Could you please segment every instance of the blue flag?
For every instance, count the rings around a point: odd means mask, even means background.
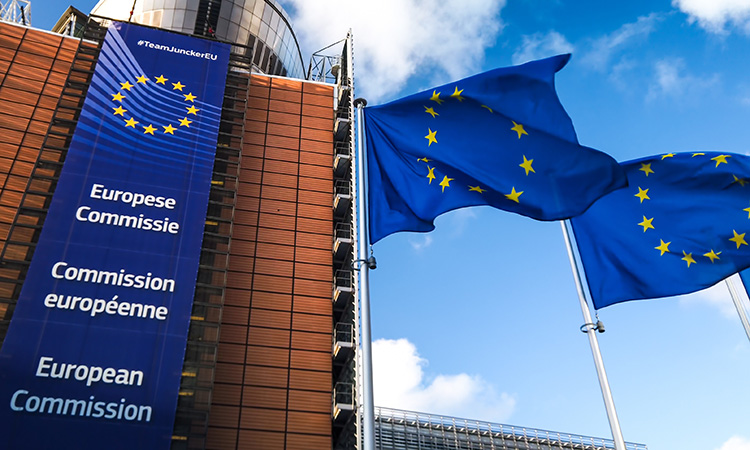
[[[623,301],[671,296],[693,292],[711,286],[732,274],[750,266],[750,174],[750,158],[744,155],[713,153],[664,154],[621,164],[628,175],[629,186],[601,198],[584,214],[571,220],[592,299],[597,309]]]
[[[557,220],[581,214],[600,196],[625,185],[624,173],[614,159],[601,152],[579,145],[570,119],[557,98],[554,86],[554,76],[569,60],[569,54],[516,66],[497,69],[381,105],[364,109],[368,162],[369,231],[372,244],[390,234],[400,231],[430,231],[434,229],[433,221],[439,214],[467,206],[488,205],[541,220]]]

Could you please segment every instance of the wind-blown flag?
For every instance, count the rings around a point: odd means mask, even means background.
[[[392,233],[400,231],[430,231],[434,229],[433,221],[440,214],[466,206],[487,205],[541,220],[556,220],[571,217],[585,211],[598,197],[625,185],[625,176],[616,161],[604,153],[579,145],[571,121],[555,93],[554,76],[569,60],[570,55],[562,55],[518,66],[497,69],[381,105],[364,109],[368,163],[369,230],[372,243]]]
[[[600,308],[623,301],[671,296],[697,291],[715,284],[730,275],[750,266],[750,177],[750,158],[742,155],[700,152],[654,156],[621,164],[627,172],[629,186],[602,197],[584,214],[571,220],[594,306]]]

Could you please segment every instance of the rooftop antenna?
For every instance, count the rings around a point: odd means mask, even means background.
[[[9,1],[0,2],[0,20],[20,24],[27,26],[31,25],[30,1],[26,0],[7,0]]]

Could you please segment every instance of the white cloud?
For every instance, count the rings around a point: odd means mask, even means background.
[[[697,22],[699,26],[712,33],[719,34],[728,34],[727,25],[731,25],[740,29],[746,34],[750,34],[750,1],[746,0],[673,0],[672,5],[676,7],[689,16],[688,20],[691,24]]]
[[[606,70],[615,55],[634,43],[644,40],[650,34],[654,31],[657,22],[661,20],[661,16],[655,13],[649,14],[651,15],[639,17],[636,22],[623,25],[617,30],[592,42],[591,50],[582,57],[583,62],[596,70]]]
[[[750,441],[746,438],[739,436],[732,436],[732,437],[715,450],[750,450]]]
[[[428,234],[425,234],[415,239],[409,239],[409,243],[415,251],[420,251],[430,246],[433,242],[433,238]]]
[[[565,53],[572,53],[575,47],[561,34],[553,30],[545,34],[541,33],[536,33],[532,35],[527,35],[522,37],[523,41],[520,48],[515,51],[512,56],[512,60],[513,64],[521,64],[530,61]]]
[[[506,0],[475,0],[468,2],[461,0],[381,0],[376,2],[367,0],[289,0],[292,5],[292,21],[306,55],[323,48],[344,38],[349,29],[353,31],[355,56],[354,64],[358,95],[366,97],[370,102],[379,102],[398,92],[413,74],[431,76],[436,83],[464,77],[477,71],[484,57],[485,49],[494,43],[503,25],[499,16]]]
[[[714,74],[708,77],[698,77],[685,73],[685,62],[680,58],[674,58],[670,59],[663,59],[655,63],[655,78],[649,89],[647,96],[647,100],[653,100],[660,97],[671,97],[686,100],[693,98],[697,98],[699,94],[710,89],[719,83],[719,78],[718,74]]]
[[[680,303],[687,306],[692,305],[706,305],[717,309],[725,318],[733,319],[737,317],[737,312],[725,282],[720,282],[711,287],[698,292],[686,295],[680,297]]]
[[[479,418],[490,421],[506,421],[515,410],[516,400],[514,396],[506,393],[497,393],[494,387],[478,376],[462,373],[449,375],[440,374],[428,379],[423,369],[428,363],[425,359],[421,358],[414,344],[405,339],[392,340],[380,339],[373,342],[373,370],[375,402],[378,406],[469,418]]]

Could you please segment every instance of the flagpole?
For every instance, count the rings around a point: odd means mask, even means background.
[[[570,232],[568,231],[569,221],[565,220],[560,222],[563,232],[570,263],[577,289],[579,300],[585,323],[581,328],[588,336],[596,368],[604,402],[616,450],[626,450],[625,444],[616,411],[599,346],[596,334],[599,327],[593,322],[588,304],[585,295],[582,282],[574,253]]]
[[[369,277],[370,263],[367,256],[367,250],[369,241],[367,232],[368,228],[367,206],[366,201],[367,196],[365,148],[363,110],[367,103],[365,99],[360,98],[353,100],[356,108],[356,151],[356,175],[357,184],[356,197],[358,226],[356,231],[357,241],[357,249],[355,255],[355,264],[359,264],[359,295],[360,307],[362,360],[362,383],[363,389],[362,404],[362,418],[363,450],[375,450],[375,431],[374,408],[371,329],[369,294]]]
[[[736,274],[726,279],[724,279],[730,292],[730,295],[733,301],[747,336],[750,341],[750,323],[748,320],[747,313],[745,309],[742,304],[742,301],[736,288],[733,278],[740,276]]]

